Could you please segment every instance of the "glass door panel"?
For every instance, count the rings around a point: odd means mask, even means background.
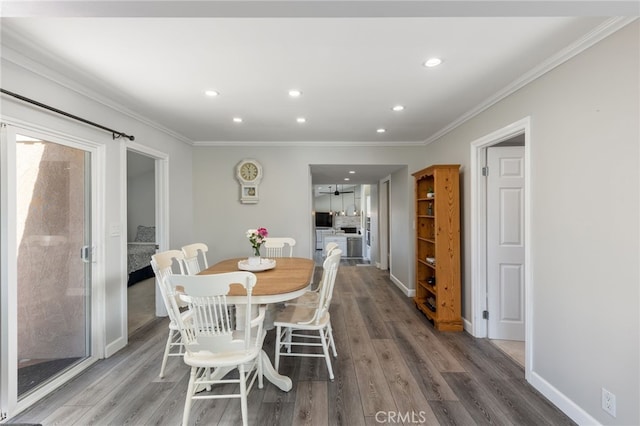
[[[23,135],[16,135],[16,168],[17,296],[17,394],[19,400],[69,368],[90,356],[90,332],[91,234],[90,153],[84,150]]]

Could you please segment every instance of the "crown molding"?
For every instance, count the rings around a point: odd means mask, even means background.
[[[550,71],[574,57],[609,36],[638,19],[638,17],[615,17],[606,21],[594,29],[583,37],[567,47],[561,50],[505,87],[500,91],[496,93],[474,108],[468,111],[434,134],[424,141],[425,146],[434,142],[484,111]]]
[[[392,17],[471,17],[484,16],[488,17],[509,16],[626,16],[639,13],[637,0],[512,0],[508,1],[484,0],[366,0],[349,1],[335,0],[215,0],[204,1],[166,0],[161,1],[135,0],[120,1],[108,0],[76,1],[62,0],[3,0],[3,15],[9,17],[159,17],[262,18],[365,18]]]
[[[192,146],[201,147],[290,147],[294,146],[299,147],[397,147],[413,147],[424,146],[424,141],[194,141]]]
[[[607,37],[638,19],[637,15],[628,17],[613,17],[602,24],[580,39],[543,62],[453,121],[426,139],[419,141],[252,141],[194,141],[152,120],[129,109],[123,105],[110,99],[67,77],[41,61],[28,57],[24,52],[28,51],[54,64],[59,64],[50,53],[5,27],[2,31],[2,58],[18,66],[131,118],[190,146],[229,147],[305,146],[312,147],[409,147],[429,145],[518,90]],[[82,78],[99,88],[104,88],[108,91],[115,91],[83,72]],[[20,52],[11,46],[16,44]]]
[[[23,52],[28,51],[56,64],[60,65],[52,55],[30,41],[22,37],[11,30],[4,28],[2,32],[1,46],[2,59],[14,64],[41,77],[94,101],[145,125],[155,129],[177,140],[189,145],[193,144],[190,139],[148,118],[133,111],[121,104],[107,97],[68,77],[40,61],[28,56]],[[107,91],[115,91],[80,70],[74,70],[73,72],[92,84]]]

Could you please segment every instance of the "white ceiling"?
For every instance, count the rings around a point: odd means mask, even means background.
[[[323,186],[323,191],[326,190],[327,185],[332,185],[332,189],[335,190],[336,185],[342,186],[378,183],[379,180],[388,176],[406,166],[400,165],[347,165],[325,164],[315,164],[310,166],[314,184]],[[356,172],[351,175],[350,171]]]
[[[305,143],[381,145],[423,144],[516,87],[576,43],[612,20],[601,16],[607,1],[557,2],[565,8],[550,9],[551,1],[535,8],[537,2],[439,1],[234,1],[161,1],[86,1],[64,2],[52,0],[43,2],[3,1],[2,41],[60,73],[71,81],[89,87],[99,96],[158,125],[187,142],[208,144]],[[431,56],[441,57],[443,64],[430,70],[421,64]],[[634,2],[621,1],[611,15],[622,15]],[[298,100],[287,96],[290,88],[304,92]],[[207,88],[221,93],[215,99],[203,95]],[[390,110],[397,103],[406,107],[401,113]],[[296,117],[306,117],[306,124],[296,123]],[[231,121],[236,115],[244,119],[240,124]],[[83,111],[68,111],[81,116]],[[100,117],[85,117],[98,122]]]

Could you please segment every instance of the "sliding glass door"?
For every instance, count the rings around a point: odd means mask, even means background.
[[[42,135],[9,127],[4,129],[3,154],[8,157],[7,185],[3,187],[3,214],[8,213],[2,223],[8,227],[7,235],[3,235],[6,251],[3,255],[3,300],[3,331],[2,387],[4,408],[11,412],[42,394],[43,390],[92,356],[92,351],[92,243],[92,152],[69,141],[52,140]]]

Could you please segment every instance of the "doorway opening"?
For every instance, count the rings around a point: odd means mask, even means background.
[[[127,156],[127,267],[128,335],[155,319],[155,278],[150,263],[150,257],[155,253],[157,248],[155,214],[156,207],[155,194],[155,159],[143,154],[129,150]]]
[[[472,297],[472,334],[476,337],[489,338],[495,344],[524,367],[526,378],[530,374],[532,362],[531,321],[531,284],[529,263],[530,255],[530,196],[529,192],[530,172],[530,119],[526,118],[471,143],[471,179]]]
[[[168,158],[165,154],[139,144],[128,142],[125,157],[127,167],[126,184],[127,201],[126,210],[123,214],[126,218],[127,268],[126,334],[130,335],[159,316],[167,315],[161,296],[156,290],[156,281],[150,264],[151,256],[159,250],[165,250],[168,244],[167,220],[168,210],[167,184]]]

